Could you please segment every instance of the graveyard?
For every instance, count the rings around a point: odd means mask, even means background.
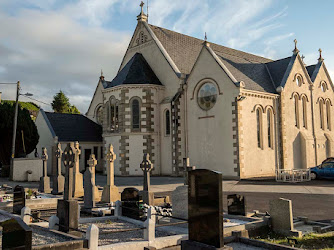
[[[2,238],[1,242],[3,249],[19,248],[32,249],[191,249],[295,249],[299,248],[318,249],[334,247],[333,235],[334,225],[331,220],[316,219],[316,213],[312,217],[301,216],[303,210],[295,210],[298,216],[294,216],[292,200],[274,197],[281,194],[268,192],[267,207],[259,206],[255,209],[250,209],[246,190],[255,185],[250,181],[242,183],[246,188],[223,180],[222,173],[191,166],[189,157],[184,159],[184,177],[168,178],[166,183],[158,183],[162,186],[157,189],[157,185],[151,185],[151,171],[153,167],[149,154],[144,154],[139,169],[143,172],[143,177],[137,177],[132,183],[138,185],[130,186],[126,185],[119,189],[115,184],[114,163],[116,156],[113,150],[113,146],[109,145],[105,159],[107,164],[106,179],[104,187],[96,184],[95,167],[97,162],[93,153],[87,161],[88,166],[83,175],[79,171],[79,157],[81,153],[78,142],[70,142],[63,151],[59,145],[54,152],[48,152],[44,147],[42,153],[42,175],[39,182],[25,188],[21,185],[11,186],[7,184],[1,184],[0,218],[2,230]],[[47,161],[49,153],[53,153],[57,160],[53,177],[47,174]],[[65,176],[61,175],[61,163],[65,165]],[[280,185],[275,187],[283,190],[289,186]],[[297,192],[306,186],[295,186]],[[320,188],[309,185],[309,189]],[[268,188],[268,183],[264,182],[264,187]],[[129,179],[122,181],[131,183]]]

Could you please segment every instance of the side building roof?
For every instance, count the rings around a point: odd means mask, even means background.
[[[104,88],[109,88],[117,86],[124,84],[151,84],[162,85],[162,84],[154,72],[141,53],[136,53],[129,61],[121,70],[114,79],[110,82],[106,82],[106,87]]]
[[[102,142],[102,127],[88,118],[83,115],[79,114],[67,114],[59,113],[45,112],[47,118],[53,130],[59,141],[68,141],[91,142]]]

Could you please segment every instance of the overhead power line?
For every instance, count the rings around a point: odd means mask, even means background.
[[[42,101],[36,100],[38,99],[30,98],[32,97],[22,95],[22,96],[35,101],[42,103],[46,105],[53,106],[49,103],[46,103]]]

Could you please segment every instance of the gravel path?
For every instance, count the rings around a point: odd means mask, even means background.
[[[32,238],[32,245],[35,246],[49,244],[62,242],[69,241],[69,239],[60,235],[58,235],[48,231],[49,230],[39,227],[37,227],[33,225],[29,226],[31,227],[33,231]]]
[[[123,232],[116,232],[114,231],[125,229],[140,228],[140,226],[132,224],[127,222],[119,221],[113,222],[115,221],[108,221],[104,222],[93,223],[99,228],[99,245],[107,245],[120,242],[138,241],[143,240],[143,236],[144,230],[140,229],[135,231]],[[156,230],[156,237],[163,237],[173,235],[173,234],[162,232]],[[92,223],[79,224],[79,229],[83,230],[85,231]]]

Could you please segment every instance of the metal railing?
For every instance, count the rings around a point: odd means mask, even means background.
[[[284,169],[278,169],[280,170],[276,170],[276,181],[279,182],[294,182],[292,183],[301,182],[310,181],[311,179],[310,169],[294,169],[290,170]]]

